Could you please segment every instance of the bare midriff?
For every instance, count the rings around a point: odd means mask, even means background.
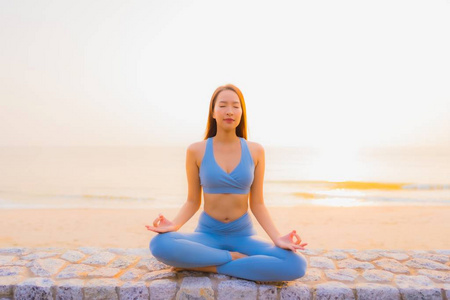
[[[204,211],[210,216],[219,221],[228,223],[237,219],[246,213],[248,209],[248,194],[213,194],[203,193],[204,201]]]

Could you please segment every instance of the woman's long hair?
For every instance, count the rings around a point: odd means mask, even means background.
[[[239,88],[238,88],[232,84],[225,84],[227,85],[220,86],[215,90],[211,98],[209,109],[209,113],[208,117],[207,126],[204,139],[215,136],[217,132],[217,123],[213,116],[213,111],[216,101],[217,97],[221,91],[226,90],[230,90],[235,92],[238,96],[242,110],[242,114],[241,119],[239,124],[236,128],[236,135],[245,139],[247,139],[247,127],[246,108],[244,98],[242,93]]]

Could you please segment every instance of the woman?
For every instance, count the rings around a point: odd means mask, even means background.
[[[150,241],[150,250],[156,259],[174,267],[192,270],[218,273],[255,281],[283,281],[292,280],[302,277],[305,273],[307,265],[305,258],[295,250],[306,247],[295,230],[282,236],[276,228],[264,203],[263,196],[263,182],[265,165],[264,150],[260,144],[247,141],[246,109],[243,95],[237,87],[231,84],[227,84],[216,89],[211,98],[207,128],[205,140],[190,145],[187,150],[186,159],[186,167],[188,183],[188,199],[172,222],[161,214],[155,220],[152,226],[146,225],[147,229],[159,233]],[[176,232],[197,212],[200,206],[203,187],[204,208],[195,233],[180,233]],[[249,203],[253,214],[271,239],[274,244],[256,238],[248,210]]]

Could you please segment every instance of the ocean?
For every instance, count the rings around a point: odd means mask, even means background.
[[[73,208],[108,208],[116,209],[165,208],[180,207],[187,198],[187,183],[185,169],[185,147],[0,147],[0,209]],[[290,206],[305,205],[328,206],[378,206],[401,205],[450,205],[450,150],[442,148],[407,148],[363,149],[359,151],[340,151],[331,149],[327,152],[306,148],[282,147],[265,147],[266,157],[266,167],[264,189],[264,201],[269,206]]]

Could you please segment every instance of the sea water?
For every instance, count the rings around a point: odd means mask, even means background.
[[[186,147],[0,147],[0,208],[18,209],[27,208],[156,208],[180,207],[187,198],[187,183],[185,165]],[[333,149],[317,150],[308,148],[265,147],[265,158],[264,201],[269,206],[320,205],[330,206],[411,205],[450,205],[450,150],[441,148],[404,148],[362,149],[355,151]]]

